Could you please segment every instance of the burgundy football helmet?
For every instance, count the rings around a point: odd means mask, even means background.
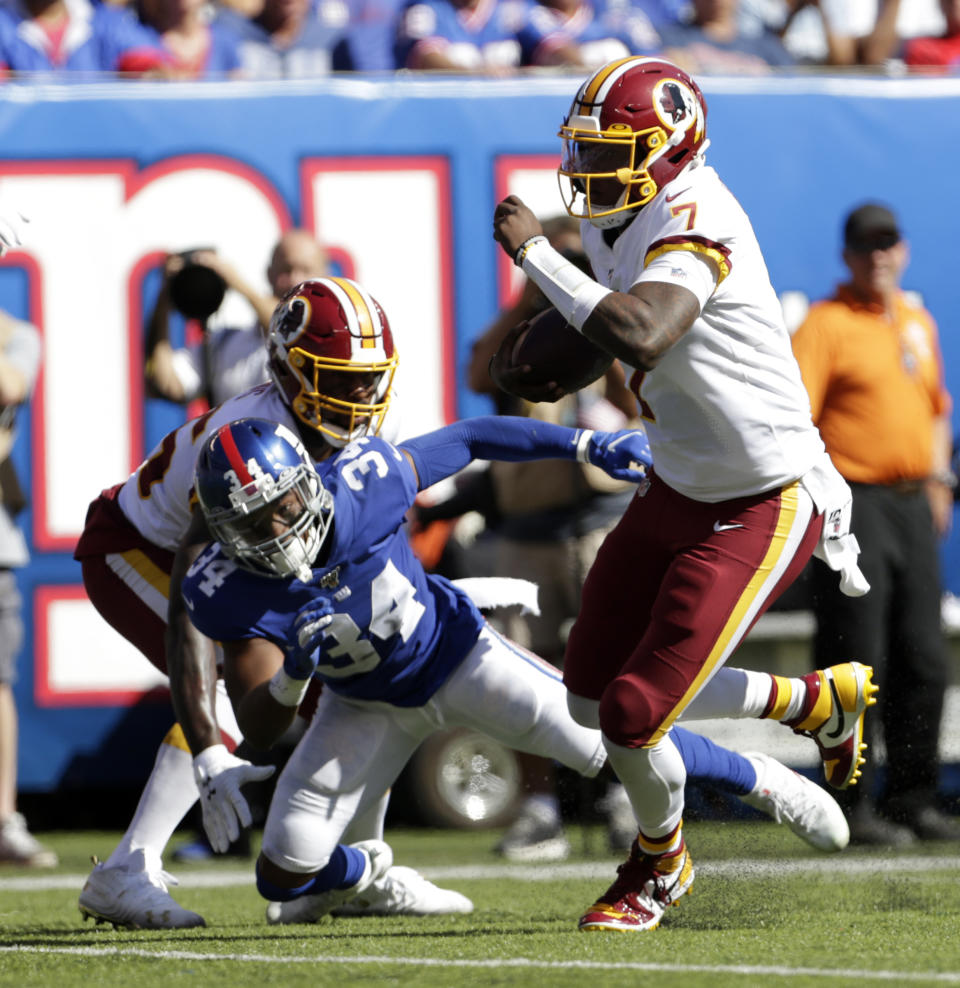
[[[558,176],[567,213],[601,228],[619,227],[706,148],[706,105],[697,83],[675,64],[660,58],[632,56],[610,62],[592,75],[579,89],[559,133],[564,145]]]
[[[288,292],[275,309],[268,332],[269,373],[296,417],[310,428],[319,431],[330,444],[339,447],[358,437],[379,432],[392,398],[392,385],[398,359],[387,317],[378,302],[357,283],[344,277],[327,277],[303,281]]]

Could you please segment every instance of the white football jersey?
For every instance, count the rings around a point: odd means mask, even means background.
[[[116,500],[127,519],[149,541],[171,551],[176,550],[189,526],[193,502],[194,473],[197,458],[205,440],[224,424],[240,418],[253,417],[283,424],[298,434],[299,424],[271,382],[229,399],[209,412],[168,433],[123,485]],[[396,393],[379,434],[392,443],[396,436],[399,417],[396,410]]]
[[[823,456],[824,447],[811,418],[809,402],[792,350],[780,307],[748,217],[712,168],[696,163],[667,185],[636,215],[610,249],[600,230],[583,221],[583,244],[599,282],[615,291],[626,292],[639,281],[670,282],[690,289],[701,302],[701,312],[690,330],[665,353],[655,368],[634,380],[658,476],[679,492],[698,501],[715,502],[775,489],[798,479]],[[699,258],[710,258],[720,270],[720,281]]]
[[[297,422],[272,384],[266,384],[231,399],[167,434],[123,485],[118,495],[118,503],[125,516],[142,535],[155,544],[171,551],[175,550],[189,527],[196,460],[205,440],[224,424],[245,417],[254,417],[284,424],[297,433]]]

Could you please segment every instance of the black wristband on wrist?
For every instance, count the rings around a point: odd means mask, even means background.
[[[524,241],[518,248],[514,256],[514,262],[517,267],[522,267],[523,260],[527,252],[534,243],[540,241],[546,241],[547,238],[542,234],[538,234],[531,237]]]

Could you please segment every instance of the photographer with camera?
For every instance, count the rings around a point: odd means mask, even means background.
[[[329,270],[324,249],[308,231],[297,228],[286,232],[275,246],[266,273],[272,294],[262,294],[249,285],[235,268],[212,249],[201,249],[169,254],[164,265],[163,282],[148,323],[145,351],[145,372],[148,395],[183,404],[204,397],[212,407],[267,380],[264,334],[279,298],[300,281],[325,275]],[[219,309],[228,288],[240,292],[256,313],[256,322],[246,327],[209,329],[206,321]],[[202,337],[198,344],[175,349],[170,342],[170,316],[175,311],[202,324]]]

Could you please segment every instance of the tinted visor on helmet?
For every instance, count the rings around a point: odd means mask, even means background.
[[[578,218],[592,220],[642,206],[656,195],[657,188],[645,167],[646,160],[651,152],[662,145],[666,139],[665,132],[657,127],[637,133],[624,125],[618,125],[600,133],[594,118],[577,118],[583,123],[589,122],[593,127],[578,126],[576,119],[572,118],[559,132],[563,145],[561,163],[558,171],[561,193],[568,213]]]
[[[390,358],[364,364],[348,360],[316,356],[294,345],[288,352],[287,365],[296,378],[298,390],[292,401],[292,409],[299,419],[312,428],[320,432],[335,446],[366,435],[378,434],[390,404],[392,385],[398,361],[396,353]]]

